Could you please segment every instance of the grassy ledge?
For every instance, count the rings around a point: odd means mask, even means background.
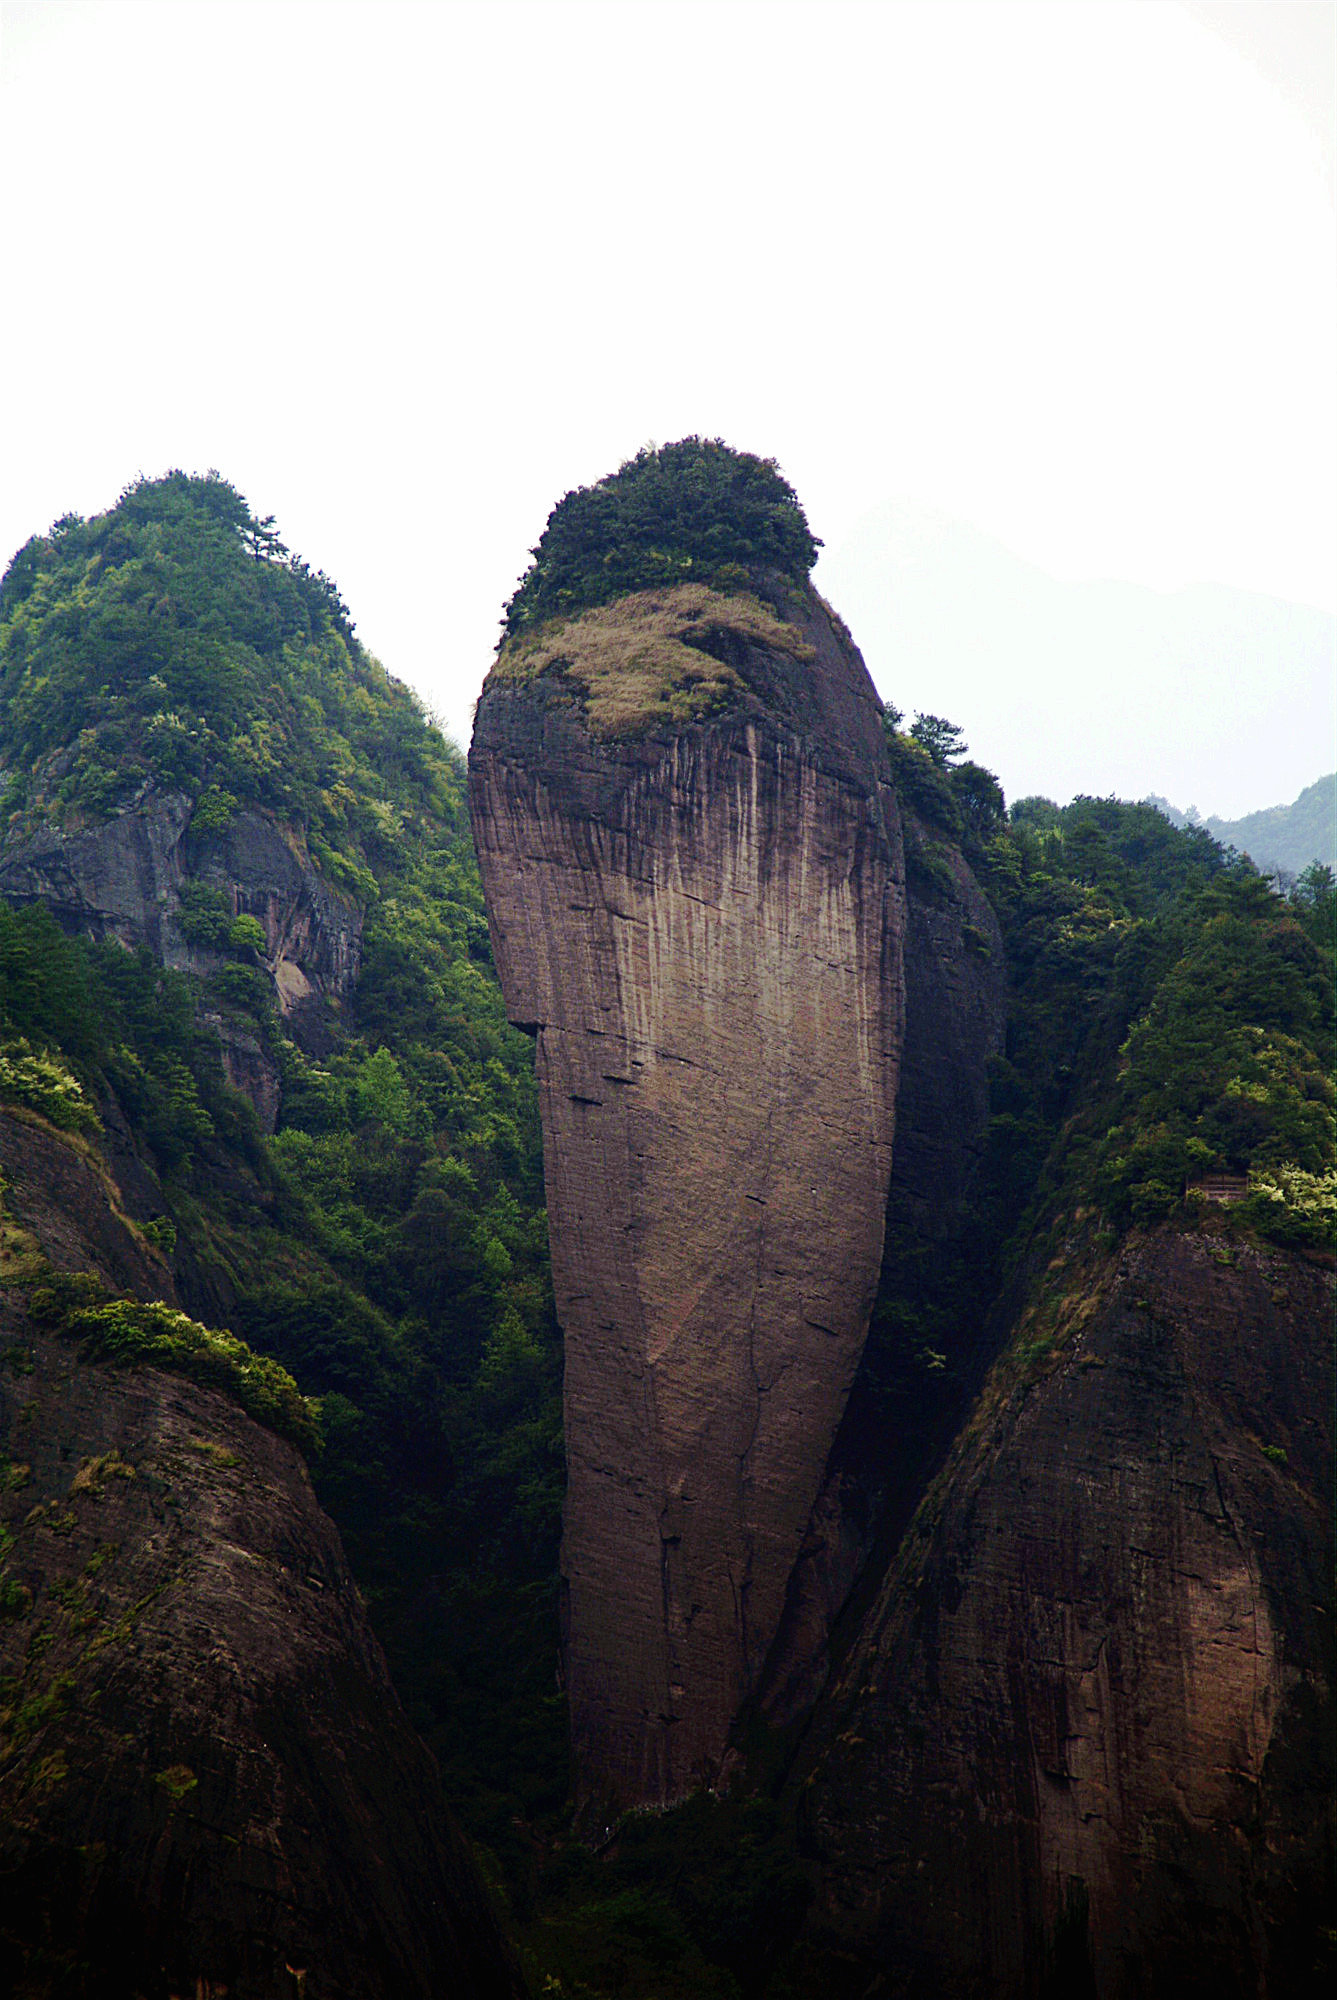
[[[744,690],[743,677],[718,654],[740,644],[764,647],[806,661],[813,653],[797,627],[784,622],[756,597],[746,593],[726,595],[700,584],[681,584],[664,589],[633,592],[570,618],[552,618],[532,632],[524,631],[504,644],[489,678],[490,684],[527,683],[546,676],[569,686],[582,704],[589,732],[600,741],[639,735],[659,726],[683,727],[729,707]]]

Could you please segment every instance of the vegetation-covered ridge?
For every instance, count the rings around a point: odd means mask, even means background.
[[[893,707],[886,714],[893,775],[910,813],[906,866],[921,895],[951,900],[951,877],[936,853],[942,841],[960,843],[998,914],[1008,955],[1010,1014],[1006,1052],[995,1067],[991,1167],[1001,1178],[994,1195],[1016,1220],[1028,1179],[1042,1207],[1062,1197],[1098,1206],[1116,1231],[1178,1213],[1190,1222],[1203,1180],[1224,1175],[1247,1185],[1235,1218],[1277,1241],[1330,1244],[1337,1204],[1337,1129],[1331,1073],[1337,897],[1332,870],[1315,864],[1283,895],[1200,826],[1175,827],[1153,805],[1083,797],[1062,808],[1043,798],[1023,799],[1006,814],[998,780],[966,759],[961,731],[933,716],[920,716],[908,733]]]
[[[580,702],[590,734],[602,740],[641,734],[660,726],[682,727],[729,707],[743,691],[745,680],[726,655],[750,644],[799,658],[811,658],[812,650],[799,631],[749,592],[726,595],[700,583],[625,593],[612,602],[524,630],[504,643],[489,679],[494,685],[548,679]]]
[[[774,462],[732,448],[719,440],[694,436],[660,447],[646,446],[605,480],[570,492],[553,509],[531,565],[505,609],[505,636],[509,638],[547,619],[605,603],[622,594],[684,582],[704,583],[722,591],[746,590],[763,574],[805,586],[820,544],[811,533],[799,501]]]
[[[198,834],[218,834],[242,804],[269,809],[309,840],[312,853],[333,880],[363,896],[374,895],[381,859],[404,812],[451,814],[456,806],[449,755],[409,690],[391,679],[359,643],[334,584],[283,547],[270,519],[259,519],[225,479],[174,471],[159,480],[136,480],[109,511],[88,520],[70,514],[18,551],[0,585],[0,809],[12,828],[21,813],[62,821],[109,815],[135,798],[149,779],[192,800]]]
[[[183,849],[182,930],[224,933],[198,976],[170,972],[148,952],[64,936],[44,908],[0,908],[0,1095],[102,1147],[116,1173],[131,1149],[136,1214],[167,1250],[188,1321],[227,1328],[319,1402],[326,1442],[313,1476],[339,1527],[400,1688],[474,1831],[505,1846],[515,1817],[560,1800],[565,1780],[565,1714],[555,1688],[557,1560],[562,1484],[559,1339],[551,1302],[532,1044],[509,1027],[493,971],[458,753],[358,644],[334,589],[288,552],[223,479],[175,473],[133,485],[105,516],[64,522],[20,551],[0,591],[0,757],[10,781],[0,840],[22,843],[36,819],[65,826],[132,813],[146,783],[187,795],[195,809]],[[215,892],[189,875],[241,810],[266,813],[361,910],[361,967],[352,1001],[319,1057],[290,1039],[256,948]],[[227,1082],[216,1025],[220,1013],[261,1042],[283,1088],[273,1137]],[[127,1352],[144,1329],[119,1323],[85,1328]]]

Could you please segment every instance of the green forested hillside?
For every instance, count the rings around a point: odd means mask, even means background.
[[[1291,804],[1264,809],[1230,822],[1214,818],[1207,822],[1208,829],[1218,840],[1247,854],[1260,871],[1283,870],[1298,874],[1315,862],[1332,866],[1337,865],[1337,773],[1320,779],[1305,789]]]
[[[10,841],[40,822],[73,828],[123,813],[147,780],[193,799],[192,834],[210,835],[244,806],[270,814],[363,911],[362,971],[342,1042],[317,1061],[286,1036],[257,953],[243,937],[207,984],[165,971],[145,952],[60,937],[41,908],[0,912],[0,1094],[65,1124],[127,1126],[159,1190],[152,1230],[168,1245],[185,1305],[281,1362],[316,1405],[325,1439],[316,1486],[339,1523],[403,1690],[466,1809],[495,1795],[503,1829],[519,1805],[561,1797],[565,1727],[554,1698],[556,1554],[561,1491],[560,1362],[550,1297],[531,1045],[504,1021],[468,828],[462,758],[360,645],[333,586],[291,556],[225,481],[177,474],[130,487],[106,516],[66,520],[19,552],[0,590],[0,749]],[[270,1139],[225,1080],[216,1036],[200,1020],[219,1004],[244,1015],[282,1069],[282,1112]],[[187,889],[185,923],[217,923],[208,891]]]
[[[1213,1173],[1248,1177],[1251,1191],[1238,1219],[1282,1240],[1325,1242],[1333,1220],[1334,1098],[1331,1077],[1334,892],[1331,870],[1312,869],[1287,900],[1273,893],[1248,865],[1228,858],[1201,829],[1170,830],[1154,809],[1081,798],[1060,812],[1042,800],[1014,807],[1006,845],[982,856],[983,873],[1005,923],[1014,993],[1009,1075],[998,1088],[1015,1099],[1004,1116],[1026,1118],[1047,1095],[1061,1116],[1040,1178],[1042,1195],[1096,1203],[1111,1230],[1146,1224],[1192,1206],[1194,1184]]]
[[[1009,1021],[1006,1053],[996,1066],[989,1156],[978,1198],[996,1209],[989,1237],[1018,1224],[1035,1188],[1049,1205],[1061,1194],[1099,1206],[1110,1229],[1150,1222],[1181,1209],[1195,1182],[1212,1173],[1249,1177],[1248,1223],[1283,1240],[1325,1242],[1332,1228],[1334,1141],[1332,1081],[1334,878],[1321,864],[1305,872],[1288,898],[1276,894],[1246,861],[1225,852],[1203,827],[1175,828],[1151,805],[1082,797],[1063,809],[1042,798],[1022,799],[1005,818],[997,779],[965,760],[960,731],[926,716],[903,734],[893,708],[887,712],[893,773],[904,800],[930,834],[960,842],[1000,919],[1008,959]],[[920,895],[950,895],[950,879],[933,865],[932,842],[912,833],[906,864]]]
[[[631,1828],[601,1861],[565,1840],[565,1709],[557,1678],[561,1356],[550,1291],[532,1046],[508,1027],[491,963],[459,755],[361,646],[334,586],[293,557],[224,480],[178,474],[134,485],[105,516],[65,520],[21,550],[0,587],[0,836],[115,822],[150,784],[184,794],[201,841],[245,808],[271,816],[363,912],[362,971],[342,1031],[323,1055],[305,1054],[285,1032],[254,937],[228,919],[226,964],[194,980],[114,943],[63,938],[42,908],[0,908],[0,1100],[137,1165],[137,1219],[169,1256],[187,1315],[232,1332],[293,1379],[276,1398],[310,1398],[321,1450],[288,1400],[406,1698],[474,1835],[491,1849],[540,1970],[568,1994],[782,1994],[782,1948],[800,1919],[805,1888],[792,1826],[773,1799],[706,1801]],[[1005,805],[997,778],[965,759],[960,730],[932,716],[906,729],[887,711],[891,772],[914,821],[906,865],[916,895],[950,901],[949,847],[964,852],[1000,917],[1011,1005],[980,1178],[954,1250],[890,1239],[862,1380],[887,1458],[934,1434],[977,1379],[990,1312],[1076,1211],[1109,1239],[1169,1216],[1195,1226],[1194,1183],[1212,1172],[1248,1177],[1248,1196],[1210,1223],[1327,1253],[1337,1202],[1330,1075],[1334,893],[1330,871],[1311,870],[1285,899],[1198,829],[1176,830],[1154,809],[1097,799]],[[559,508],[508,614],[512,629],[655,580],[807,572],[814,544],[775,468],[690,439],[676,467],[645,456]],[[77,1337],[201,1368],[199,1341],[174,1324],[107,1313],[108,1301],[51,1286],[48,1308]],[[283,1103],[272,1136],[226,1081],[210,1010],[240,1010],[280,1067]],[[192,922],[222,924],[222,912],[197,896]]]

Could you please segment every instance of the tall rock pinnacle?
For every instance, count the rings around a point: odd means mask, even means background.
[[[877,695],[848,636],[806,582],[813,546],[793,495],[771,466],[691,439],[633,461],[612,479],[562,502],[510,611],[510,631],[480,699],[470,760],[470,800],[498,968],[510,1017],[537,1034],[554,1285],[566,1343],[565,1412],[569,1480],[563,1551],[567,1665],[578,1793],[592,1810],[671,1801],[716,1777],[739,1709],[762,1668],[863,1343],[879,1269],[902,1023],[903,876],[897,807],[887,784]]]

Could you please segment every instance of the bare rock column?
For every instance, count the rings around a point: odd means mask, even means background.
[[[716,1776],[738,1708],[760,1674],[864,1340],[879,1269],[902,1023],[903,874],[895,802],[885,784],[877,699],[858,655],[810,591],[779,605],[784,633],[710,592],[625,599],[627,670],[642,664],[647,623],[666,615],[718,680],[716,712],[680,725],[619,713],[616,733],[599,734],[598,673],[617,675],[617,605],[595,613],[598,664],[582,682],[563,670],[494,670],[480,703],[470,763],[470,798],[498,969],[511,1018],[536,1033],[554,1279],[566,1344],[565,1416],[569,1479],[563,1551],[567,1668],[579,1797],[592,1809],[669,1802]],[[580,666],[583,620],[564,628],[563,653]]]

